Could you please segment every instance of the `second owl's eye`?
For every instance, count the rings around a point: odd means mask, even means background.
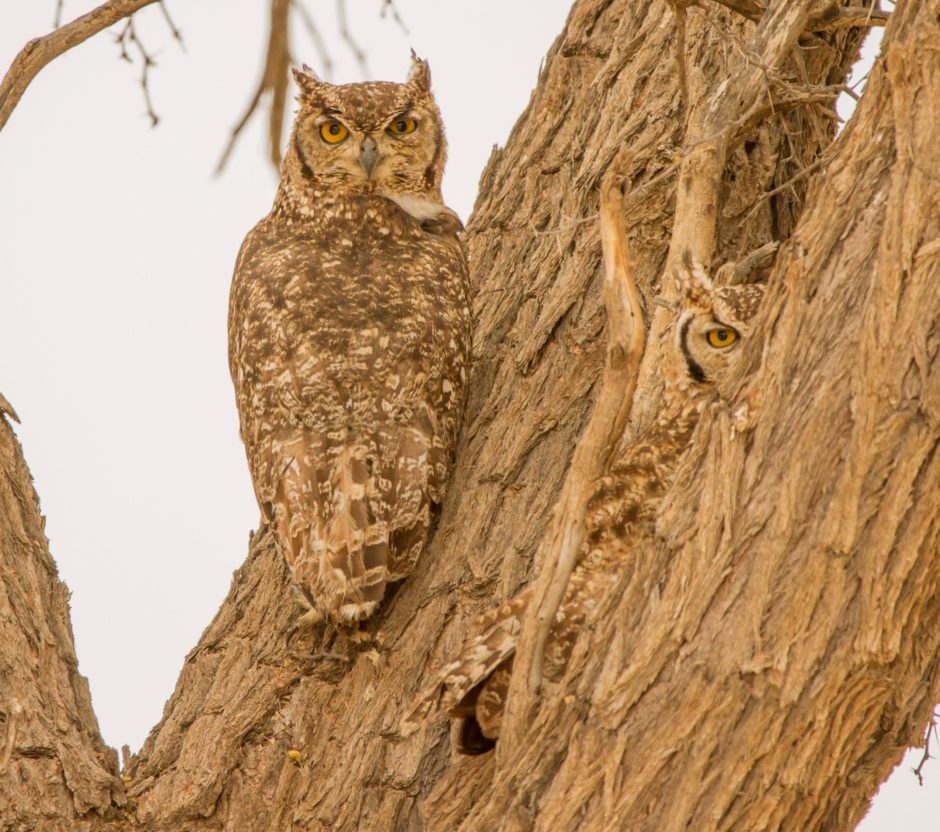
[[[729,327],[719,327],[708,331],[706,337],[708,342],[712,347],[720,349],[731,345],[737,340],[738,334],[735,330]]]
[[[321,137],[328,143],[332,144],[336,144],[344,140],[348,134],[348,129],[340,123],[335,121],[331,121],[323,124],[320,128]]]
[[[392,122],[388,127],[388,132],[397,135],[402,135],[414,132],[417,126],[417,121],[413,118],[399,118]]]

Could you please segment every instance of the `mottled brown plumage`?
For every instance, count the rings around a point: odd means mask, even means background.
[[[403,578],[412,570],[426,541],[433,505],[443,500],[462,410],[470,340],[469,280],[456,214],[443,204],[439,187],[447,149],[426,63],[415,59],[409,82],[329,85],[306,72],[295,72],[301,94],[274,207],[244,240],[235,268],[229,308],[229,355],[244,443],[258,503],[288,563],[299,595],[316,611],[312,615],[348,624],[371,615],[383,597],[386,584]]]
[[[682,300],[675,322],[676,371],[667,377],[663,408],[651,428],[620,451],[596,486],[586,508],[585,540],[546,646],[542,676],[549,681],[559,681],[565,672],[575,641],[609,586],[630,568],[632,550],[637,541],[652,534],[659,506],[692,435],[711,385],[727,374],[740,354],[740,344],[759,305],[764,289],[758,286],[714,287],[702,269],[689,261],[677,279]],[[461,731],[458,750],[471,754],[489,749],[498,737],[521,623],[531,597],[529,588],[480,618],[459,658],[442,669],[429,689],[417,698],[402,722],[402,733],[407,735],[439,709],[466,723]],[[708,338],[729,342],[714,346]]]

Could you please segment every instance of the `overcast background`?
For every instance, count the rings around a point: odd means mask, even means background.
[[[243,236],[269,208],[277,181],[264,153],[263,113],[246,128],[223,176],[211,176],[230,131],[256,86],[267,36],[267,4],[258,0],[170,0],[169,9],[184,36],[185,52],[174,42],[156,6],[136,15],[138,35],[157,60],[149,85],[160,125],[151,130],[138,82],[140,65],[121,62],[112,32],[103,33],[53,62],[35,80],[0,136],[0,387],[24,422],[17,428],[41,498],[53,555],[72,594],[72,613],[80,670],[88,678],[103,736],[110,745],[139,748],[171,693],[183,661],[224,598],[258,516],[240,441],[226,358],[227,293],[234,259]],[[472,3],[397,0],[407,33],[382,10],[384,0],[349,0],[351,27],[375,79],[404,80],[411,47],[429,60],[451,147],[443,195],[465,220],[470,213],[479,175],[494,143],[502,144],[528,101],[543,56],[562,27],[571,0],[476,0]],[[860,830],[875,832],[936,828],[940,812],[940,766],[929,764],[923,789],[909,771],[921,754],[915,750],[893,775]],[[27,40],[50,29],[55,0],[1,1],[0,6],[0,63],[5,68]],[[334,82],[362,81],[362,73],[339,33],[331,0],[307,0],[335,65]],[[294,57],[323,70],[310,41],[301,27],[292,33]],[[68,21],[94,6],[89,0],[65,0],[64,18]]]

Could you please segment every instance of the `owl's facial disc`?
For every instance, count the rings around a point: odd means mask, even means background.
[[[708,312],[687,310],[678,318],[676,331],[677,347],[685,362],[687,372],[694,381],[701,383],[711,383],[728,371],[740,344],[740,334],[738,330],[720,320]]]

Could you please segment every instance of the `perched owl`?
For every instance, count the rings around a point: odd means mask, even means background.
[[[407,83],[327,84],[306,70],[293,72],[301,93],[273,209],[245,238],[235,265],[229,308],[229,358],[243,438],[257,500],[291,572],[295,593],[308,607],[305,624],[325,619],[347,626],[370,616],[381,602],[387,584],[408,576],[425,545],[434,506],[442,500],[449,476],[463,404],[471,325],[467,260],[458,233],[462,228],[456,214],[443,204],[440,187],[447,149],[440,114],[430,90],[429,65],[414,57]]]
[[[607,585],[619,579],[631,556],[631,545],[653,531],[657,510],[691,437],[711,385],[729,371],[740,354],[740,346],[763,295],[763,287],[751,285],[716,288],[702,269],[688,258],[683,272],[676,278],[681,299],[675,322],[676,372],[667,375],[663,407],[655,423],[620,452],[596,486],[587,506],[585,540],[546,645],[542,675],[549,681],[560,681],[584,621],[592,614]],[[499,733],[521,623],[532,594],[531,587],[478,619],[471,639],[458,659],[441,670],[432,687],[418,698],[402,721],[402,733],[407,735],[439,708],[462,720],[458,749],[464,753],[479,753],[493,747]]]

